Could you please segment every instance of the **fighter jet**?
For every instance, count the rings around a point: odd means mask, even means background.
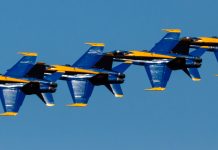
[[[181,30],[177,29],[164,29],[168,33],[149,51],[145,50],[141,51],[137,50],[123,51],[118,50],[111,52],[104,53],[106,57],[112,57],[115,61],[134,64],[135,65],[139,65],[143,66],[147,72],[150,81],[152,86],[153,87],[145,90],[164,91],[170,77],[172,70],[183,70],[191,79],[195,81],[199,81],[200,77],[199,73],[197,69],[201,66],[202,59],[199,57],[206,51],[206,47],[201,46],[197,48],[198,49],[189,53],[189,44],[187,44],[187,39],[180,40],[180,36]]]
[[[130,64],[122,64],[113,68],[112,69],[112,64],[113,58],[106,58],[102,57],[104,47],[104,43],[85,43],[91,46],[73,65],[51,65],[46,71],[46,75],[48,76],[58,71],[63,73],[60,79],[66,81],[68,85],[73,101],[74,102],[66,106],[73,106],[82,107],[87,106],[88,101],[93,91],[94,86],[103,85],[116,97],[122,97],[123,95],[122,88],[121,90],[120,84],[124,82],[125,75],[123,72],[128,68]]]
[[[55,82],[61,75],[62,74],[58,72],[54,74],[48,78],[44,78],[45,66],[43,63],[39,63],[35,64],[37,53],[21,52],[20,54],[24,55],[16,64],[3,75],[0,75],[0,96],[3,107],[4,113],[0,114],[0,116],[16,116],[23,102],[26,95],[36,94],[47,106],[53,106],[54,104],[53,99],[51,93],[54,93],[56,89],[57,85]]]
[[[190,40],[189,41],[190,48],[197,48],[201,46],[207,47],[207,51],[209,52],[213,52],[215,55],[217,62],[218,60],[218,37],[184,37],[180,40],[186,39]]]

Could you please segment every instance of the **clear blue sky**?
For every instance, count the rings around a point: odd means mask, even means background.
[[[127,78],[123,88],[125,95],[123,99],[116,99],[103,87],[96,87],[87,108],[71,108],[63,106],[71,102],[71,98],[66,83],[60,81],[58,91],[54,96],[57,105],[52,108],[46,108],[36,96],[27,96],[18,116],[13,118],[0,118],[0,150],[22,150],[26,149],[37,150],[41,149],[58,150],[62,149],[67,150],[73,149],[80,150],[161,150],[218,150],[218,79],[214,76],[218,71],[218,65],[213,54],[207,53],[204,57],[203,65],[200,70],[202,77],[202,82],[193,82],[181,71],[174,72],[168,84],[167,90],[163,92],[147,92],[142,89],[151,87],[143,67],[133,66],[126,72]],[[180,1],[170,0],[160,1],[156,0],[150,1],[140,0],[43,0],[9,0],[0,2],[0,48],[1,52],[0,63],[0,72],[3,73],[15,63],[21,56],[17,55],[17,51],[33,51],[39,53],[38,61],[44,61],[50,64],[73,64],[88,48],[83,42],[102,42],[106,44],[105,51],[110,51],[116,49],[150,49],[164,34],[160,29],[165,28],[179,28],[183,30],[182,36],[218,36],[218,27],[217,0],[197,1],[184,0]]]

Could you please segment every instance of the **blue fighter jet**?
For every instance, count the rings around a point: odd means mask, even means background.
[[[113,58],[104,58],[103,55],[104,43],[85,43],[91,46],[86,52],[86,53],[79,58],[73,65],[52,65],[48,68],[46,72],[47,76],[48,76],[57,71],[64,72],[60,79],[66,81],[68,85],[73,101],[73,103],[67,106],[73,106],[82,107],[87,106],[88,101],[93,91],[94,86],[103,85],[116,97],[122,97],[123,95],[122,88],[121,90],[120,84],[124,82],[125,75],[123,72],[128,68],[130,64],[122,64],[113,68],[112,69],[112,64]]]
[[[201,66],[202,59],[199,57],[206,51],[206,47],[201,46],[196,50],[189,53],[189,46],[185,40],[180,41],[180,29],[165,29],[166,32],[169,32],[149,51],[145,50],[141,51],[136,50],[124,51],[117,50],[112,52],[105,53],[105,57],[112,57],[115,61],[134,64],[135,65],[139,65],[144,66],[147,73],[152,86],[152,88],[145,90],[149,90],[160,91],[164,90],[170,77],[172,70],[183,70],[192,80],[196,81],[200,81],[200,75],[197,69]]]
[[[1,116],[16,116],[24,100],[26,94],[27,95],[35,94],[48,106],[53,106],[54,104],[53,98],[51,94],[51,93],[55,92],[57,85],[55,82],[60,77],[62,73],[57,72],[48,78],[44,78],[44,73],[46,69],[46,68],[45,64],[41,63],[34,64],[36,60],[37,54],[35,53],[23,52],[20,54],[24,55],[16,64],[3,75],[0,75],[0,96],[3,107],[4,113],[0,115]]]

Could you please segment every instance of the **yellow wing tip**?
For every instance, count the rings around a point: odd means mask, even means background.
[[[46,106],[51,107],[55,106],[55,104],[46,104]]]
[[[218,74],[214,75],[217,76],[218,76]]]
[[[67,106],[73,107],[71,106],[76,107],[86,107],[88,105],[84,103],[74,103],[66,105]]]
[[[19,113],[15,112],[7,112],[0,114],[0,116],[15,116]]]
[[[26,56],[38,56],[38,54],[33,52],[19,52],[19,54]]]
[[[177,33],[181,33],[181,30],[179,29],[161,29],[166,32]]]
[[[115,97],[120,98],[121,98],[125,95],[119,94],[115,94]]]
[[[193,81],[200,81],[202,79],[198,78],[192,78]]]
[[[99,46],[104,47],[106,45],[103,43],[98,43],[86,42],[88,43],[84,43],[91,46]]]
[[[155,87],[153,88],[146,89],[144,90],[151,91],[164,91],[166,89],[162,87]]]

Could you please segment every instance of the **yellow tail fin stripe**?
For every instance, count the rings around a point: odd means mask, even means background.
[[[200,81],[202,79],[198,78],[192,78],[193,81]]]
[[[19,54],[26,56],[38,56],[38,54],[33,52],[19,52]]]
[[[88,43],[84,43],[91,46],[99,46],[104,47],[106,45],[103,43],[98,43],[86,42]]]
[[[161,29],[166,32],[177,33],[181,33],[181,30],[179,29]]]
[[[123,96],[122,94],[115,94],[115,97],[120,98],[124,97]]]
[[[0,116],[15,116],[19,113],[15,112],[7,112],[0,114]]]
[[[50,107],[55,106],[55,104],[46,104],[46,106]]]
[[[79,107],[84,107],[88,105],[84,103],[73,103],[71,104],[66,105],[68,106]]]
[[[155,87],[153,88],[146,89],[144,90],[153,91],[164,91],[166,89],[162,87]]]

